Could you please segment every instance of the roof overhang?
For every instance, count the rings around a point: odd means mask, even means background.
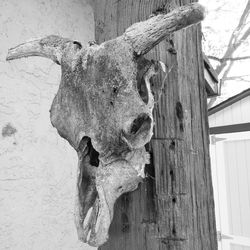
[[[218,96],[219,94],[219,86],[220,82],[219,82],[217,73],[215,71],[209,61],[205,54],[203,52],[204,67],[204,71],[205,85],[208,98]]]
[[[226,100],[213,107],[208,110],[208,115],[211,115],[217,112],[218,112],[223,109],[226,108],[231,105],[237,102],[250,95],[250,88],[249,88],[245,90],[234,96],[233,96]]]

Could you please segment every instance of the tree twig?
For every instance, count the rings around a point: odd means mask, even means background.
[[[221,63],[227,61],[234,61],[245,60],[250,59],[250,56],[234,57],[235,58],[231,57],[227,57],[219,58],[215,56],[207,56],[208,58],[219,62]]]
[[[239,81],[250,82],[250,78],[249,80],[245,79],[245,77],[250,77],[250,75],[244,75],[240,76],[232,76],[224,78],[224,81]]]

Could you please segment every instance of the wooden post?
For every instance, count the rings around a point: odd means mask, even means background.
[[[153,139],[147,147],[151,155],[151,164],[146,167],[147,177],[135,192],[123,195],[116,203],[114,218],[110,230],[110,238],[108,242],[98,249],[103,250],[154,250],[158,249],[185,250],[217,250],[217,244],[213,196],[208,143],[209,145],[206,98],[203,74],[203,60],[201,50],[201,29],[199,25],[176,33],[170,38],[159,45],[147,54],[148,58],[160,60],[166,63],[170,72],[163,84],[163,76],[159,76],[152,84],[154,89],[156,102],[154,110],[155,127]],[[136,22],[144,20],[150,16],[153,12],[162,9],[165,5],[169,10],[177,6],[176,2],[187,3],[191,1],[142,0],[138,1],[132,0],[96,0],[94,5],[95,17],[95,35],[97,44],[121,35],[127,27]],[[159,89],[163,90],[161,95]]]

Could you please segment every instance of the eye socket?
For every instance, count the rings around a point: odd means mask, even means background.
[[[141,79],[137,81],[137,89],[140,96],[142,100],[145,104],[148,104],[149,96],[148,91],[144,77],[141,78]]]

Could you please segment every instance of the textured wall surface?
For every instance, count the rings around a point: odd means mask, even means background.
[[[7,49],[32,38],[41,37],[51,34],[55,34],[74,39],[85,43],[93,38],[94,31],[92,10],[85,0],[0,0],[0,39],[1,43],[0,52],[0,249],[23,250],[33,249],[38,250],[52,250],[63,249],[68,250],[93,249],[78,241],[74,221],[74,200],[76,181],[75,177],[77,160],[76,154],[66,141],[60,137],[50,123],[49,116],[49,111],[52,100],[57,90],[60,79],[60,68],[47,59],[39,58],[22,59],[10,62],[5,61]]]

